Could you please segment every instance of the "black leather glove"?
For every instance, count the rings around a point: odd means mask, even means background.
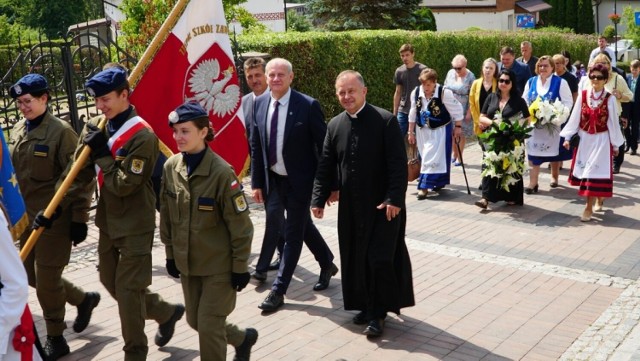
[[[37,229],[43,227],[46,229],[50,229],[54,221],[59,217],[62,212],[61,206],[58,206],[55,211],[51,218],[44,217],[44,210],[40,210],[35,217],[32,225],[32,229]]]
[[[92,151],[92,155],[93,159],[95,159],[110,155],[111,153],[107,145],[108,140],[102,131],[95,125],[87,124],[88,131],[83,139],[83,143],[90,147]]]
[[[70,239],[74,246],[76,246],[82,242],[86,239],[87,235],[88,228],[86,223],[80,222],[74,222],[72,221],[70,225]]]
[[[180,272],[177,268],[174,259],[166,259],[166,266],[167,273],[171,276],[175,278],[180,278]]]
[[[249,271],[244,273],[232,273],[231,276],[231,280],[232,288],[239,292],[243,290],[247,285],[250,279],[250,275]]]

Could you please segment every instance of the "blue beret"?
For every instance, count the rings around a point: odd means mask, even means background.
[[[176,110],[171,112],[168,117],[169,121],[169,126],[173,126],[175,124],[181,123],[200,118],[208,118],[208,114],[204,108],[196,101],[188,101],[183,104],[179,106]]]
[[[39,74],[28,74],[23,77],[16,83],[10,87],[10,94],[12,98],[16,98],[22,95],[34,93],[46,90],[50,89],[49,88],[46,78]]]
[[[121,87],[126,83],[127,79],[126,71],[118,67],[112,67],[100,72],[95,75],[85,83],[85,87],[90,96],[95,97],[99,97],[109,93]]]

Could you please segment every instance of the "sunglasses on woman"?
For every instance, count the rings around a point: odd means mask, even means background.
[[[589,79],[594,80],[604,80],[605,78],[604,76],[600,75],[591,75],[590,74]]]
[[[501,78],[497,81],[500,83],[503,83],[507,85],[511,84],[511,80],[509,79],[505,79]]]

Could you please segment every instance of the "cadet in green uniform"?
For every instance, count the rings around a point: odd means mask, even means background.
[[[147,339],[144,331],[145,319],[156,320],[160,325],[154,340],[157,346],[165,346],[173,335],[175,324],[184,314],[184,306],[180,304],[168,304],[157,294],[150,292],[147,288],[151,283],[152,260],[151,255],[155,225],[155,194],[152,188],[151,176],[159,153],[158,139],[144,120],[138,116],[128,99],[130,91],[125,71],[119,67],[111,67],[100,72],[86,82],[87,92],[96,99],[96,108],[103,114],[88,121],[80,136],[82,143],[76,151],[76,156],[86,144],[91,148],[91,161],[80,173],[75,184],[82,184],[96,177],[100,191],[96,213],[95,222],[100,230],[98,250],[99,254],[99,274],[101,282],[112,296],[117,300],[124,342],[125,360],[145,360],[148,352]],[[104,118],[109,119],[105,129],[100,131],[97,126]]]
[[[249,282],[248,263],[253,235],[253,226],[249,216],[248,206],[239,182],[231,166],[211,150],[207,143],[214,137],[207,113],[198,103],[189,102],[182,105],[169,115],[169,124],[173,129],[173,135],[181,154],[172,155],[164,165],[161,190],[160,237],[166,248],[168,274],[176,278],[181,278],[185,300],[188,324],[198,332],[202,360],[226,361],[226,344],[232,344],[236,350],[235,361],[249,360],[251,348],[256,342],[259,333],[253,328],[242,330],[225,320],[236,306],[236,293],[242,290]]]
[[[55,360],[71,352],[62,333],[66,325],[64,320],[66,303],[77,306],[78,314],[73,326],[74,331],[81,332],[87,327],[93,310],[100,302],[100,295],[95,292],[87,293],[62,277],[63,268],[69,263],[72,241],[75,246],[86,239],[88,214],[94,184],[89,182],[84,189],[77,189],[77,192],[68,194],[57,213],[58,220],[53,226],[47,219],[39,218],[42,223],[34,222],[47,228],[24,263],[28,276],[30,286],[35,287],[37,296],[43,311],[47,332],[47,337],[44,349],[48,360]],[[57,118],[48,111],[49,89],[47,80],[39,74],[27,74],[10,88],[10,93],[24,117],[17,123],[12,131],[8,144],[20,189],[25,202],[29,219],[34,220],[37,212],[45,208],[54,195],[56,183],[72,158],[77,141],[77,135],[68,123]],[[21,247],[25,244],[31,233],[30,228],[20,237]]]

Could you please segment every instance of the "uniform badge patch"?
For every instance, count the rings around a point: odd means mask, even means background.
[[[236,212],[239,213],[246,211],[248,209],[248,205],[246,201],[243,193],[239,193],[233,197],[233,201],[235,208]]]
[[[213,198],[199,197],[198,200],[198,210],[201,211],[213,211],[214,209],[215,201]]]
[[[46,157],[48,156],[49,148],[47,145],[37,144],[34,146],[34,150],[33,155],[36,157]]]
[[[132,159],[130,170],[132,174],[142,174],[144,167],[145,161],[142,159],[136,158]]]

